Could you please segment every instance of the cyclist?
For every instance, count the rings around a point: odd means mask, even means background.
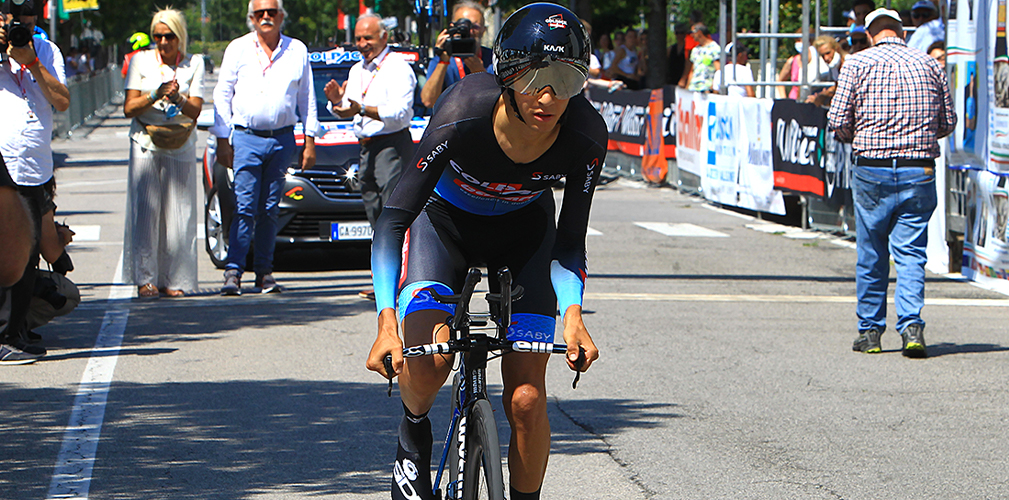
[[[514,304],[509,339],[553,342],[559,304],[569,367],[574,370],[579,348],[586,350],[585,370],[599,354],[581,318],[581,301],[586,273],[585,242],[590,206],[606,150],[607,131],[601,116],[580,93],[588,72],[590,44],[584,29],[573,12],[554,4],[536,3],[520,8],[504,23],[494,45],[495,73],[473,73],[443,92],[417,151],[377,222],[373,247],[372,267],[378,314],[378,336],[368,357],[367,368],[388,377],[398,376],[405,416],[400,427],[393,486],[393,499],[425,499],[431,496],[430,460],[432,437],[427,414],[451,369],[451,359],[432,356],[403,360],[401,348],[446,339],[445,317],[453,308],[433,301],[428,289],[447,295],[459,290],[469,266],[485,264],[491,273],[507,265],[526,295]],[[512,430],[509,461],[512,500],[538,499],[551,443],[544,380],[548,354],[509,354],[502,359],[503,405]],[[557,220],[551,186],[563,178],[565,182],[562,207]],[[391,353],[395,373],[386,373],[382,360]],[[402,321],[403,341],[397,332]]]

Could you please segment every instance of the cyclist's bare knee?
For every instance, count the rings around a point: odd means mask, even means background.
[[[412,412],[419,414],[427,411],[433,403],[438,391],[444,383],[451,370],[453,357],[437,355],[411,358],[406,360],[403,372],[400,376],[400,390],[403,401]],[[446,315],[443,311],[418,311],[410,314],[403,320],[404,343],[407,347],[429,343],[447,341],[449,334],[448,329],[443,323]]]

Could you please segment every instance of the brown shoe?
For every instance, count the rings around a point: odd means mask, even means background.
[[[159,292],[157,288],[151,283],[147,283],[138,287],[138,297],[144,299],[155,299],[159,297]]]

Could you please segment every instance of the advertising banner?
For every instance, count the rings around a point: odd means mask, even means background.
[[[772,140],[771,113],[774,101],[770,99],[740,99],[739,104],[740,121],[742,125],[742,138],[745,142],[745,151],[740,156],[740,166],[738,184],[738,206],[754,210],[782,215],[786,215],[782,192],[774,189],[774,172],[772,158]]]
[[[702,192],[707,199],[728,205],[737,205],[737,191],[740,156],[746,144],[742,137],[742,127],[740,123],[738,100],[727,96],[712,95],[707,98],[705,136],[702,142],[704,160],[703,165],[704,173],[701,179]]]
[[[986,50],[990,63],[991,75],[988,81],[989,112],[987,146],[987,168],[994,172],[1009,173],[1009,52],[1007,52],[1006,23],[1006,0],[992,0],[990,4]]]
[[[772,108],[771,113],[773,131],[772,142],[772,157],[774,168],[774,184],[776,188],[824,197],[826,193],[824,176],[825,152],[823,144],[827,126],[826,109],[812,104],[799,103],[789,100],[776,100]]]
[[[691,92],[677,87],[675,91],[676,121],[676,149],[677,165],[679,170],[689,172],[699,177],[704,177],[703,167],[704,163],[701,158],[702,138],[707,127],[705,122],[707,99],[708,94],[697,92]]]
[[[589,101],[597,110],[603,118],[609,133],[610,149],[617,149],[627,154],[639,157],[643,155],[651,94],[650,90],[638,91],[627,91],[609,92],[603,88],[595,86],[589,86]]]
[[[1008,294],[1009,291],[1009,232],[1009,177],[976,170],[969,173],[971,181],[967,201],[967,227],[964,237],[963,262],[961,273],[967,278]]]

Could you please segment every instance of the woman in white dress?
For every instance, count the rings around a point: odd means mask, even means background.
[[[197,287],[197,180],[195,121],[202,109],[204,90],[204,59],[187,53],[187,31],[183,13],[166,8],[157,12],[152,19],[151,36],[156,48],[136,54],[131,60],[126,84],[125,115],[133,119],[130,131],[131,144],[124,246],[124,278],[138,287],[138,295],[143,298],[157,298],[159,293],[174,298],[195,291]]]

